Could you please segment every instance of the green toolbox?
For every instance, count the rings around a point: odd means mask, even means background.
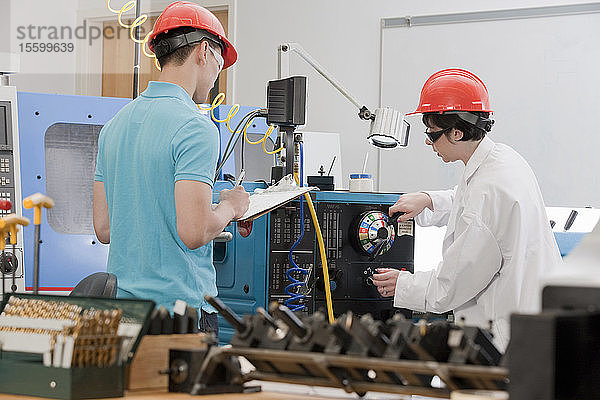
[[[0,306],[0,392],[57,399],[78,399],[120,397],[124,395],[126,366],[132,361],[141,338],[149,326],[151,313],[155,305],[153,301],[144,300],[73,297],[14,293],[6,294]]]

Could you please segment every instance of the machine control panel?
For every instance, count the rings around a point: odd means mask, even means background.
[[[13,206],[10,210],[4,210],[0,209],[0,217],[15,212],[14,199],[15,194],[14,187],[14,172],[12,155],[12,151],[2,150],[0,152],[0,200],[5,200],[10,201]]]
[[[300,219],[300,201],[290,203],[272,212],[270,220],[270,245],[268,281],[269,291],[268,295],[269,303],[275,301],[283,303],[294,298],[289,304],[293,307],[297,306],[305,312],[312,311],[312,297],[311,282],[314,282],[314,257],[315,235],[307,205],[303,201],[303,220]],[[304,229],[304,236],[293,252],[293,260],[298,268],[294,268],[289,259],[289,250],[301,234]]]
[[[304,221],[300,221],[299,212],[299,202],[295,202],[280,208],[272,212],[271,219],[271,249],[275,251],[289,251],[291,246],[301,234],[301,228],[304,227],[304,238],[298,246],[296,250],[307,250],[312,251],[314,240],[314,232],[312,229],[308,207],[304,204]]]
[[[369,277],[380,267],[403,269],[413,272],[414,266],[414,221],[408,221],[398,234],[391,220],[386,216],[390,204],[372,204],[329,202],[319,202],[317,206],[317,214],[323,225],[322,230],[328,257],[329,274],[336,314],[352,310],[357,314],[370,313],[379,319],[386,319],[395,312],[391,297],[381,297],[377,290],[370,282]],[[315,304],[316,309],[325,307],[325,296],[320,260],[316,267]]]
[[[378,267],[402,268],[412,272],[414,267],[414,221],[407,221],[399,226],[386,215],[390,204],[368,204],[314,201],[323,236],[330,280],[336,316],[351,309],[359,314],[368,312],[383,320],[395,313],[391,298],[382,298],[369,279]],[[299,219],[299,202],[295,202],[271,212],[270,221],[270,244],[268,278],[268,302],[276,301],[283,302],[293,297],[297,299],[292,303],[305,305],[304,311],[310,313],[326,306],[322,268],[316,236],[307,206],[304,204],[304,222]],[[300,234],[304,228],[304,237],[293,252],[293,260],[299,268],[311,271],[307,274],[293,267],[289,260],[289,250]]]
[[[13,213],[17,213],[20,209],[20,186],[18,178],[19,168],[14,163],[19,161],[18,146],[18,130],[16,118],[16,92],[14,87],[0,87],[0,200],[11,201],[12,207],[9,211],[0,209],[0,217]],[[24,278],[22,233],[19,229],[16,246],[7,245],[5,254],[0,255],[0,272],[4,272],[4,280],[9,288],[19,291],[24,291]],[[13,282],[13,270],[15,283]]]
[[[14,194],[14,190],[10,190],[0,188],[0,200],[3,200],[10,201],[12,205],[13,203]],[[12,210],[6,210],[0,209],[0,217],[14,212],[14,206],[13,204],[11,209]]]

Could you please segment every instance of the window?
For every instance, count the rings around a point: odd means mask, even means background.
[[[45,135],[46,194],[55,200],[55,207],[48,209],[48,222],[52,229],[61,234],[94,234],[92,206],[93,198],[93,186],[98,146],[98,138],[102,125],[63,123],[56,123],[48,128]]]

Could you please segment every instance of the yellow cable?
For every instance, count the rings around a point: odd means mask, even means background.
[[[330,324],[334,323],[335,317],[334,319],[333,308],[328,269],[327,259],[326,259],[324,242],[321,231],[312,200],[309,193],[304,194],[306,200],[308,204],[311,215],[316,230],[320,253],[324,278],[326,300],[328,317]]]
[[[147,19],[147,15],[141,15],[141,16],[137,18],[134,21],[130,30],[130,38],[136,43],[144,45],[143,44],[147,41],[148,33],[144,39],[139,39],[135,37],[134,36],[134,29],[144,23]]]
[[[134,8],[135,6],[135,1],[134,0],[127,2],[118,12],[118,23],[124,28],[128,29],[132,28],[133,24],[131,25],[124,24],[122,21],[122,14]],[[108,3],[109,0],[107,0]]]
[[[230,125],[230,122],[234,115],[236,115],[239,110],[240,107],[239,104],[234,104],[236,105],[233,105],[228,114],[226,125],[229,131],[233,133],[236,133],[231,129]]]
[[[215,116],[214,111],[217,107],[223,103],[225,99],[225,93],[219,93],[208,108],[202,106],[198,104],[197,106],[200,110],[209,112],[212,120],[218,123],[225,123],[228,130],[233,134],[239,133],[232,129],[230,124],[232,119],[238,112],[240,108],[239,103],[232,106],[227,116],[223,119],[219,119]],[[283,145],[278,149],[272,151],[268,151],[265,146],[267,138],[271,135],[275,128],[274,124],[270,124],[264,136],[259,140],[254,142],[248,139],[247,132],[248,127],[251,125],[254,118],[252,118],[242,128],[243,135],[246,142],[252,145],[262,144],[263,151],[268,155],[272,155],[281,151],[284,147]]]
[[[273,155],[277,153],[278,153],[284,149],[284,146],[282,146],[278,149],[271,151],[266,150],[265,143],[266,145],[266,141],[262,143],[262,147],[264,152],[269,155]]]
[[[317,235],[317,239],[319,247],[324,279],[326,300],[328,320],[330,324],[333,324],[335,320],[333,311],[332,296],[331,297],[330,281],[323,237],[314,206],[309,193],[305,193],[304,196],[309,208],[314,227]],[[294,172],[294,178],[297,184],[299,184],[298,176]]]
[[[278,149],[272,151],[268,151],[266,148],[266,141],[263,141],[262,146],[264,152],[269,155],[273,155],[278,153],[284,149],[285,148],[283,145]]]
[[[214,110],[221,104],[222,104],[225,98],[225,97],[224,93],[219,93],[214,99],[210,109],[211,116],[214,121],[220,123],[226,122],[227,118],[220,120],[217,119],[214,114]]]
[[[150,36],[153,32],[153,30],[151,30],[146,36],[143,41],[142,48],[143,51],[146,56],[150,58],[154,58],[156,59],[155,55],[146,51],[146,45],[148,41]],[[159,70],[161,69],[159,68],[158,68]]]
[[[113,13],[119,13],[119,10],[117,10],[113,9],[110,5],[110,0],[107,0],[107,8]]]
[[[268,151],[265,146],[266,140],[271,134],[274,131],[275,127],[273,124],[270,124],[264,136],[259,140],[254,142],[248,139],[247,134],[247,128],[251,125],[254,118],[253,118],[247,122],[243,128],[243,132],[244,140],[251,145],[256,145],[262,143],[262,148],[264,152],[268,155],[272,155],[277,153],[281,151],[284,147],[283,145],[278,149],[272,151]]]
[[[148,17],[145,13],[134,20],[132,24],[125,24],[122,20],[122,15],[128,11],[132,10],[136,4],[135,0],[128,1],[122,8],[118,10],[114,9],[110,6],[110,0],[107,0],[107,9],[113,13],[118,14],[117,20],[120,26],[126,29],[130,29],[130,37],[135,43],[142,44],[142,49],[145,56],[155,59],[155,64],[156,68],[160,71],[161,69],[155,55],[150,53],[146,51],[146,45],[152,32],[152,30],[142,39],[137,38],[134,36],[135,32],[135,28],[140,26],[147,21]]]
[[[225,93],[219,93],[215,98],[209,108],[207,108],[197,105],[200,110],[205,111],[209,111],[212,119],[218,123],[226,123],[226,126],[231,133],[233,134],[237,133],[231,129],[230,122],[232,118],[236,115],[240,107],[238,103],[232,106],[226,118],[221,120],[217,119],[214,114],[214,110],[220,105],[222,104],[225,98]]]
[[[330,324],[334,323],[335,318],[334,318],[331,292],[330,285],[330,280],[328,270],[328,266],[325,251],[324,241],[322,235],[319,223],[316,214],[312,200],[309,193],[305,193],[304,195],[308,205],[316,232],[318,241],[323,272],[324,279],[326,300],[327,308],[328,319]]]
[[[248,139],[247,134],[247,129],[251,124],[254,119],[255,118],[253,118],[249,120],[247,124],[245,124],[243,132],[244,138],[247,143],[251,145],[255,145],[263,143],[268,137],[272,132],[274,128],[273,125],[270,125],[265,134],[260,140],[256,141],[252,141]]]

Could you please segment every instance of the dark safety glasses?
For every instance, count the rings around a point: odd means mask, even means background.
[[[439,139],[442,135],[452,130],[452,126],[448,128],[435,132],[431,132],[427,129],[425,132],[425,134],[429,140],[433,143]]]

